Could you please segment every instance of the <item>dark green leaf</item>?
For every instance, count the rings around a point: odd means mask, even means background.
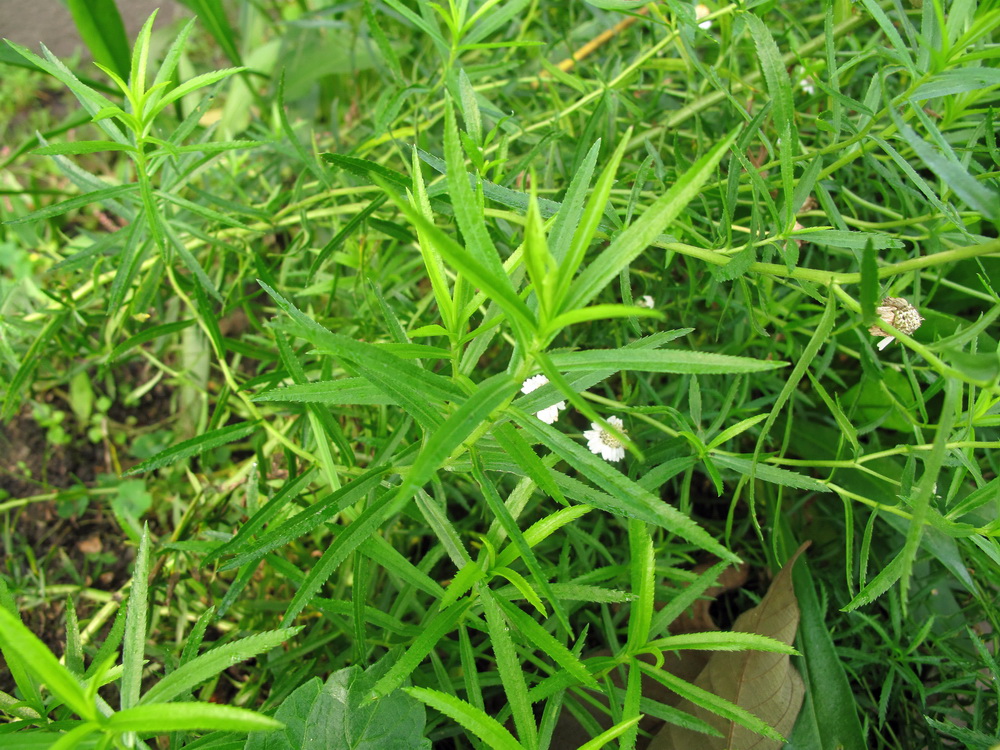
[[[87,46],[95,61],[108,67],[124,80],[128,80],[130,64],[130,50],[123,22],[117,8],[115,0],[67,0],[67,4],[81,38]]]
[[[184,459],[201,454],[207,451],[244,438],[252,434],[257,427],[257,422],[245,422],[218,429],[183,442],[172,447],[152,457],[123,473],[123,477],[157,469]]]

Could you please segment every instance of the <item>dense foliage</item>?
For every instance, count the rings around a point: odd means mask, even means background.
[[[152,19],[128,42],[112,0],[68,3],[98,67],[7,43],[0,102],[11,109],[0,160],[0,390],[7,443],[0,466],[3,562],[0,572],[0,744],[4,747],[376,748],[747,747],[839,748],[992,748],[998,729],[1000,357],[995,322],[1000,312],[1000,155],[996,142],[1000,10],[985,2],[834,0],[813,4],[507,0],[185,3],[196,17],[167,26]],[[26,89],[61,102],[39,113]]]

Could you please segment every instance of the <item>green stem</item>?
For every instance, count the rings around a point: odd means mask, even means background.
[[[216,360],[231,391],[243,404],[252,419],[260,423],[277,441],[310,464],[318,464],[318,460],[309,452],[293,443],[265,419],[263,415],[251,400],[246,392],[237,384],[223,352],[216,351]],[[178,285],[172,269],[168,265],[167,274],[174,291],[198,320],[206,336],[212,342],[212,338],[196,306]]]

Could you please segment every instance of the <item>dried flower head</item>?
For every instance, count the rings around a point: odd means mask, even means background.
[[[881,305],[876,308],[876,312],[881,320],[908,335],[912,333],[919,328],[923,320],[916,308],[903,298],[888,297],[883,300]],[[869,332],[875,336],[885,338],[878,345],[879,350],[883,350],[896,338],[876,325],[869,327]]]
[[[800,222],[796,221],[793,228],[793,231],[796,232],[806,229]],[[803,239],[793,238],[797,245],[801,248],[803,243],[807,241]]]
[[[560,401],[537,412],[535,416],[539,419],[547,424],[553,424],[557,419],[560,410],[564,410],[566,407],[565,401]],[[527,379],[522,385],[521,393],[528,394],[547,384],[549,381],[544,375],[540,374]]]
[[[618,461],[624,458],[625,452],[624,447],[619,439],[596,423],[591,423],[591,429],[584,432],[583,436],[588,440],[588,449],[593,453],[600,456],[609,461]],[[613,416],[608,418],[607,422],[623,432],[623,421],[618,417]]]

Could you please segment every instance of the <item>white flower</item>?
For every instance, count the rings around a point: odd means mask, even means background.
[[[615,436],[605,430],[597,423],[591,423],[591,430],[585,431],[582,436],[588,440],[588,449],[593,453],[600,456],[609,461],[618,461],[624,458],[625,452],[623,445]],[[613,416],[608,418],[608,423],[618,428],[623,432],[623,421],[618,417]]]
[[[882,321],[909,335],[919,328],[923,320],[916,308],[903,298],[888,297],[882,300],[882,305],[876,308],[876,312]],[[878,345],[878,350],[883,350],[896,338],[891,334],[885,331],[875,324],[868,329],[872,335],[885,338]]]
[[[699,21],[711,14],[711,10],[705,5],[700,3],[695,6],[695,12],[696,20]],[[707,30],[711,28],[712,24],[712,20],[707,20],[699,23],[698,26],[702,29]]]
[[[799,87],[808,95],[815,95],[815,85],[811,77],[805,77],[799,81]]]
[[[565,409],[566,405],[564,401],[560,401],[540,411],[534,415],[539,419],[547,424],[552,424],[557,420],[559,411]],[[521,393],[528,394],[545,385],[550,381],[543,375],[539,374],[528,379],[522,384]]]
[[[649,309],[653,309],[655,305],[653,298],[649,295],[645,295],[635,302],[637,306]]]

